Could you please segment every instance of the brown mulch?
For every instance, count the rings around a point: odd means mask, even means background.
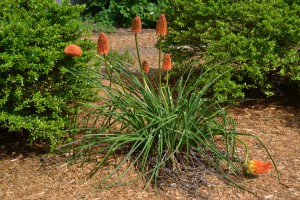
[[[95,190],[94,186],[110,169],[100,171],[90,179],[84,178],[92,166],[88,164],[82,168],[79,164],[71,165],[66,164],[67,155],[47,155],[42,145],[35,147],[29,146],[19,140],[0,138],[0,199],[8,200],[29,199],[27,200],[39,199],[94,199],[119,199],[204,199],[247,199],[279,199],[283,200],[300,199],[300,103],[296,96],[292,104],[289,99],[283,99],[255,101],[228,109],[236,120],[238,131],[254,134],[260,137],[267,147],[276,162],[280,175],[280,181],[277,180],[276,172],[273,167],[270,173],[253,178],[245,186],[252,190],[254,195],[238,188],[229,187],[216,176],[208,171],[205,177],[201,176],[193,178],[200,179],[204,184],[187,193],[177,185],[184,182],[179,180],[163,187],[160,191],[152,189],[143,190],[144,182],[140,180],[131,185],[119,186],[103,191]],[[134,35],[127,29],[121,29],[116,33],[108,34],[111,49],[122,51],[126,49],[135,54]],[[153,63],[157,63],[157,51],[154,47],[156,40],[155,30],[145,30],[140,36],[141,53]],[[267,160],[267,156],[261,145],[251,138],[243,138],[249,144],[250,158],[255,158],[261,160]],[[132,169],[127,178],[137,177],[137,173]],[[91,40],[97,40],[97,34]]]
[[[140,49],[141,60],[147,59],[149,61],[150,67],[150,68],[155,69],[157,68],[158,64],[158,50],[154,47],[157,41],[157,38],[155,34],[155,30],[151,29],[143,29],[143,32],[140,34],[138,34],[138,41]],[[111,50],[117,51],[122,53],[128,50],[132,57],[137,58],[136,49],[134,33],[131,32],[130,29],[117,29],[119,30],[115,33],[108,34],[108,41],[110,49]],[[89,38],[96,43],[98,39],[98,34],[95,34]],[[135,65],[137,66],[138,62],[136,61]]]

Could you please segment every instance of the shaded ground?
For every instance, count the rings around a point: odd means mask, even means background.
[[[71,199],[120,199],[217,199],[283,199],[300,199],[300,103],[300,99],[294,99],[293,104],[287,99],[278,99],[280,100],[254,101],[239,107],[229,108],[230,112],[236,118],[238,130],[248,133],[256,134],[264,141],[277,164],[281,176],[280,183],[276,177],[274,168],[270,173],[250,180],[252,181],[245,185],[253,191],[254,195],[237,188],[229,188],[216,177],[208,173],[206,177],[195,177],[203,179],[204,185],[188,193],[179,190],[176,182],[165,185],[162,191],[149,190],[143,191],[143,180],[128,186],[115,187],[109,190],[102,192],[93,189],[94,184],[106,174],[105,170],[98,173],[91,179],[85,179],[85,175],[89,170],[91,166],[87,165],[83,168],[78,165],[68,165],[64,162],[67,155],[47,156],[42,148],[29,147],[23,143],[5,138],[0,138],[0,198],[5,200],[12,199]],[[127,48],[134,53],[134,38],[132,33],[125,29],[120,29],[117,33],[108,35],[111,49],[123,51]],[[156,41],[155,32],[151,30],[145,30],[140,36],[141,53],[146,55],[151,63],[156,63],[157,50],[153,47]],[[267,156],[262,147],[252,139],[247,137],[246,141],[249,145],[251,158],[266,160]],[[127,176],[133,177],[137,175],[134,171]],[[93,36],[92,40],[97,40],[97,36]]]

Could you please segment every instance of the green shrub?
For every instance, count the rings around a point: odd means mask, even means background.
[[[18,0],[14,1],[6,0],[1,0],[0,5],[0,85],[1,89],[0,94],[0,126],[8,128],[11,131],[18,131],[22,130],[28,132],[30,136],[31,142],[40,139],[50,141],[53,147],[60,139],[63,134],[62,129],[71,123],[70,117],[75,113],[77,102],[87,100],[93,96],[91,90],[87,89],[89,86],[77,76],[69,73],[67,69],[71,69],[84,72],[91,57],[91,53],[87,53],[93,46],[89,41],[83,40],[76,42],[84,51],[82,56],[74,58],[66,55],[62,52],[67,44],[73,43],[81,37],[80,13],[84,7],[76,6],[72,6],[68,3],[64,2],[61,6],[57,4],[52,0]]]
[[[206,67],[218,64],[204,79],[203,82],[211,80],[217,75],[229,70],[233,73],[229,73],[213,86],[214,95],[221,99],[236,98],[244,97],[246,90],[250,88],[257,88],[267,96],[275,95],[277,86],[283,83],[297,83],[300,79],[299,53],[300,45],[300,22],[299,18],[300,6],[300,1],[281,0],[251,1],[235,1],[231,0],[221,1],[213,0],[209,1],[201,0],[174,0],[174,8],[166,11],[166,15],[169,22],[170,29],[166,44],[166,48],[173,53],[178,62],[185,61],[195,61]]]
[[[111,24],[115,26],[122,27],[130,27],[132,18],[138,15],[143,19],[143,25],[146,27],[154,27],[157,18],[163,9],[169,5],[168,0],[114,0],[104,1],[94,0],[90,0],[87,4],[86,14],[91,14],[94,18],[96,22],[107,24]]]

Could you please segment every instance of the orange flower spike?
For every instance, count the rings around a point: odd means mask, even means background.
[[[156,30],[156,34],[160,36],[166,36],[167,32],[167,23],[166,19],[165,14],[161,14],[161,15],[158,21],[157,20]]]
[[[104,55],[108,54],[109,50],[107,35],[106,37],[105,33],[101,32],[98,39],[97,44],[97,52],[100,54],[106,54]]]
[[[170,71],[172,68],[172,63],[171,58],[169,53],[166,53],[164,56],[162,68],[164,71]]]
[[[133,21],[132,24],[131,28],[132,32],[137,33],[143,32],[142,31],[142,27],[141,18],[138,16],[136,16]]]
[[[247,167],[248,171],[252,174],[262,174],[266,173],[271,169],[272,165],[272,163],[270,162],[264,162],[257,160],[252,160],[248,162]]]
[[[150,70],[149,64],[148,60],[144,60],[142,64],[143,68],[145,73],[148,74]]]
[[[69,44],[71,45],[66,46],[64,50],[64,53],[71,56],[80,56],[82,55],[82,51],[80,47],[74,44]]]

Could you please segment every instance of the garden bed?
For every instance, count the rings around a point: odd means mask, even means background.
[[[185,182],[180,179],[176,182],[164,184],[162,190],[158,191],[150,188],[143,192],[144,182],[141,180],[131,185],[120,186],[101,192],[93,189],[95,185],[107,172],[100,171],[90,179],[85,179],[85,175],[92,167],[88,164],[83,168],[79,165],[68,165],[64,162],[68,159],[68,155],[58,155],[46,156],[43,144],[32,147],[8,138],[0,138],[0,199],[267,199],[300,199],[300,175],[299,171],[300,159],[300,114],[299,99],[279,99],[255,101],[237,107],[229,108],[230,112],[236,120],[238,131],[254,134],[257,134],[266,145],[275,161],[281,176],[279,183],[274,169],[269,173],[250,180],[246,185],[254,194],[249,193],[241,189],[228,187],[222,180],[212,173],[207,172],[206,176],[194,177],[201,179],[203,184],[192,191],[184,191],[182,185],[177,185]],[[119,29],[117,33],[108,34],[110,49],[122,52],[127,49],[135,55],[135,47],[133,34],[127,29]],[[140,36],[141,55],[146,55],[150,63],[150,67],[156,68],[157,51],[154,46],[156,42],[155,30],[144,30]],[[265,151],[256,141],[246,138],[250,151],[250,158],[265,160],[267,159]],[[136,171],[128,173],[128,179],[137,176]],[[96,42],[98,35],[94,35],[91,39]]]

